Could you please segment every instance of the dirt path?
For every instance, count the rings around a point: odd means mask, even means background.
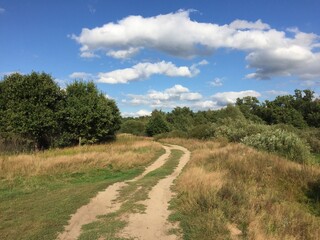
[[[174,226],[167,221],[170,211],[168,210],[169,202],[171,199],[173,194],[170,188],[173,183],[174,179],[180,174],[183,168],[190,159],[190,152],[186,149],[182,147],[178,146],[172,145],[172,148],[180,150],[184,152],[184,154],[181,158],[178,166],[172,174],[164,179],[160,180],[157,185],[153,187],[149,194],[149,199],[142,202],[146,207],[145,213],[140,213],[132,214],[128,216],[128,226],[124,229],[120,235],[121,237],[132,238],[142,240],[158,239],[163,240],[171,240],[178,239],[178,237],[174,235],[168,235],[168,231]]]
[[[71,217],[63,232],[58,235],[57,240],[76,240],[80,235],[82,226],[97,220],[97,216],[114,212],[120,209],[121,203],[115,201],[119,195],[119,191],[130,182],[136,181],[142,178],[150,172],[162,166],[168,158],[172,149],[177,149],[182,151],[185,153],[181,158],[178,166],[172,174],[164,179],[160,180],[156,186],[150,191],[148,200],[142,202],[146,207],[146,214],[133,214],[128,216],[128,226],[122,231],[121,236],[125,237],[143,239],[177,239],[177,237],[172,235],[167,235],[168,230],[172,227],[167,221],[167,219],[170,213],[168,209],[170,199],[173,197],[170,188],[174,180],[179,174],[190,158],[190,152],[186,149],[179,146],[172,145],[169,147],[163,146],[166,152],[161,156],[152,164],[139,176],[127,182],[119,182],[111,185],[103,191],[98,193],[88,204],[81,207]]]
[[[114,201],[117,199],[118,195],[120,189],[128,184],[125,182],[117,182],[107,188],[103,191],[98,193],[94,198],[92,198],[88,204],[83,206],[77,210],[75,214],[74,213],[69,221],[67,226],[65,226],[64,232],[60,233],[57,238],[59,240],[75,240],[80,236],[81,232],[81,227],[86,224],[90,223],[97,220],[97,216],[106,214],[117,211],[120,208],[121,204]],[[136,181],[140,179],[150,172],[160,167],[164,164],[166,160],[169,156],[171,151],[169,147],[163,146],[166,152],[157,159],[154,163],[147,167],[143,173],[130,181]]]

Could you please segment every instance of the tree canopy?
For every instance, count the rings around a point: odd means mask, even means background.
[[[94,83],[90,82],[81,82],[77,81],[68,85],[66,89],[60,89],[51,76],[45,73],[39,73],[33,72],[28,75],[23,75],[16,73],[6,77],[0,83],[0,138],[7,138],[13,135],[18,136],[33,143],[36,149],[47,148],[53,146],[65,146],[78,143],[80,138],[83,143],[91,143],[104,141],[114,136],[116,131],[120,128],[120,113],[114,101],[106,98],[96,87]]]
[[[52,141],[52,137],[56,135],[58,130],[58,117],[56,113],[60,111],[63,98],[63,94],[58,86],[53,80],[50,75],[43,73],[39,74],[34,72],[29,75],[23,75],[16,73],[4,78],[4,80],[0,82],[0,110],[1,114],[0,129],[2,133],[11,134],[16,134],[28,139],[32,140],[37,148],[48,147]]]

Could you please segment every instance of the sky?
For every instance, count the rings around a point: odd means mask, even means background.
[[[155,109],[170,111],[176,107],[188,107],[195,111],[211,109],[219,109],[235,101],[237,97],[252,96],[256,97],[261,101],[274,99],[277,95],[294,94],[294,89],[312,89],[318,97],[320,92],[320,0],[245,0],[241,1],[187,0],[166,1],[162,0],[119,0],[115,1],[91,0],[23,0],[0,0],[0,79],[14,72],[28,74],[33,71],[49,73],[63,89],[75,80],[94,81],[99,89],[108,97],[115,100],[123,116],[140,116],[149,114]]]

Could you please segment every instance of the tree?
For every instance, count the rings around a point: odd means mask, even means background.
[[[146,127],[146,132],[148,136],[152,136],[170,131],[169,125],[165,119],[164,113],[160,111],[156,110],[155,109],[152,113],[151,117]]]
[[[269,124],[277,124],[281,123],[293,125],[295,127],[302,128],[306,126],[306,123],[300,109],[298,111],[296,108],[296,100],[294,96],[290,95],[283,96],[278,96],[272,101],[266,101],[259,110],[259,116]]]
[[[48,148],[52,142],[54,137],[58,132],[58,121],[56,113],[60,110],[61,106],[62,96],[59,86],[55,83],[49,74],[32,72],[30,75],[23,75],[16,73],[6,77],[0,83],[0,111],[1,115],[0,126],[0,132],[8,134],[15,134],[32,141],[36,149]]]
[[[190,108],[186,107],[180,108],[182,107],[175,107],[172,112],[167,115],[167,121],[172,125],[174,129],[184,131],[188,131],[194,125],[194,121],[193,118],[194,114]]]
[[[133,134],[139,136],[141,136],[145,134],[145,123],[140,120],[133,119],[129,119],[122,123],[121,130],[122,133],[128,133]]]
[[[66,91],[65,107],[62,116],[64,120],[62,143],[59,144],[66,145],[78,143],[92,143],[104,141],[111,137],[114,137],[115,133],[120,127],[121,119],[119,110],[113,100],[108,99],[100,92],[98,90],[93,82],[81,82],[77,81],[67,86]]]
[[[263,122],[261,118],[257,116],[260,106],[260,104],[259,100],[255,97],[249,96],[248,96],[241,98],[237,98],[236,103],[236,107],[237,105],[245,117],[249,120],[259,123],[261,123]]]

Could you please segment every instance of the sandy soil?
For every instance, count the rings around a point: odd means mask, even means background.
[[[153,187],[149,194],[149,199],[142,202],[146,207],[145,213],[140,213],[132,214],[128,216],[128,225],[123,231],[120,235],[121,237],[132,238],[142,240],[158,239],[165,240],[171,240],[178,239],[178,236],[174,235],[168,235],[168,231],[174,226],[167,221],[170,214],[168,207],[173,194],[170,188],[173,183],[174,179],[180,174],[183,168],[190,159],[190,152],[186,149],[179,146],[172,146],[172,149],[176,149],[180,150],[184,152],[184,154],[181,158],[178,166],[172,174],[164,179],[160,180],[157,185]]]
[[[110,186],[102,192],[99,192],[97,196],[91,199],[89,203],[83,206],[77,210],[75,214],[73,214],[68,224],[65,228],[64,232],[59,234],[57,240],[73,240],[77,239],[80,235],[82,226],[91,222],[95,221],[98,215],[104,215],[118,210],[122,206],[118,203],[114,202],[118,195],[119,190],[126,185],[124,182],[119,182]]]
[[[76,239],[80,236],[81,232],[81,227],[86,224],[90,223],[97,220],[97,216],[106,214],[117,211],[120,208],[121,204],[114,201],[117,199],[119,190],[128,184],[124,182],[119,182],[109,186],[103,191],[98,193],[94,198],[92,198],[88,204],[83,206],[77,210],[75,214],[72,215],[69,221],[67,226],[65,226],[64,232],[60,233],[57,238],[59,240],[72,240]],[[158,158],[154,163],[147,167],[143,173],[130,181],[137,181],[150,172],[162,166],[170,154],[170,148],[165,146],[162,147],[167,151],[163,155]]]

